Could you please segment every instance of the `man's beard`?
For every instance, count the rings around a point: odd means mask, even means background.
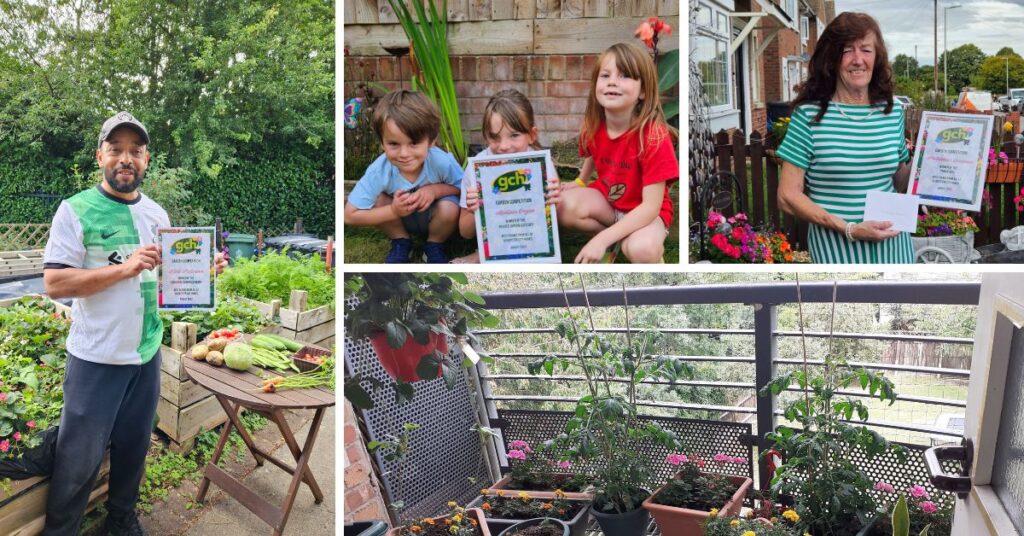
[[[119,166],[108,172],[104,171],[104,180],[111,188],[120,193],[132,193],[142,184],[144,177],[144,173],[141,173],[132,166]],[[118,180],[117,175],[121,170],[128,170],[132,171],[134,178],[130,183],[123,183]]]

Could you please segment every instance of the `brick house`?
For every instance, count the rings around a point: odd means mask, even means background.
[[[807,66],[818,37],[835,13],[834,0],[691,0],[691,6],[697,6],[695,31],[690,34],[691,55],[699,65],[710,107],[710,123],[713,131],[739,129],[748,134],[755,130],[765,134],[768,125],[769,103],[789,102],[797,94],[793,87],[806,78]]]
[[[548,147],[555,141],[576,140],[585,109],[591,71],[598,55],[613,44],[626,41],[641,42],[633,36],[634,28],[651,16],[657,16],[671,25],[675,31],[659,43],[659,50],[664,51],[679,48],[679,1],[675,0],[581,0],[554,2],[527,0],[448,0],[449,49],[463,129],[470,144],[482,144],[481,126],[482,113],[489,98],[501,89],[514,88],[524,93],[533,105],[542,146]],[[408,46],[407,40],[386,0],[345,0],[343,36],[345,54],[343,95],[345,99],[354,96],[355,83],[371,80],[389,89],[410,88],[411,67],[407,55],[398,60],[388,54],[383,47]]]

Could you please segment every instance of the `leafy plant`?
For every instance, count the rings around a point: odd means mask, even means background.
[[[415,521],[399,529],[398,536],[479,536],[481,532],[478,526],[478,522],[473,516],[467,515],[465,508],[460,506],[454,501],[450,501],[446,504],[450,510],[450,514],[438,521],[433,518],[426,518],[420,521]]]
[[[724,475],[705,470],[707,461],[680,454],[670,454],[667,461],[671,464],[679,466],[679,472],[671,478],[655,499],[656,503],[670,506],[704,511],[720,507],[730,500],[739,487]],[[747,460],[719,454],[713,458],[713,463],[724,464],[729,463],[746,464]]]
[[[266,303],[276,299],[288,302],[292,290],[303,290],[308,292],[308,305],[315,308],[324,305],[333,305],[335,297],[335,280],[333,274],[326,271],[326,264],[317,254],[295,258],[290,257],[287,252],[269,251],[259,258],[239,258],[235,265],[219,276],[217,284],[220,291],[229,295],[239,296]]]
[[[164,328],[162,344],[167,345],[171,344],[171,327],[173,322],[189,322],[197,325],[197,340],[204,339],[207,335],[215,330],[233,326],[237,327],[244,333],[255,333],[268,324],[260,311],[252,306],[231,298],[222,298],[218,300],[216,309],[212,313],[204,312],[181,312],[161,313],[161,319]]]
[[[603,512],[625,513],[637,509],[649,493],[642,488],[652,480],[651,461],[635,447],[641,443],[656,444],[675,450],[681,444],[675,433],[652,422],[640,422],[637,408],[637,388],[643,379],[663,379],[673,382],[681,378],[693,378],[692,367],[675,357],[652,355],[658,332],[646,331],[634,334],[628,328],[628,307],[626,345],[617,344],[596,332],[591,318],[590,330],[583,330],[572,312],[554,328],[560,337],[575,347],[576,355],[572,357],[550,355],[528,364],[530,374],[552,373],[557,369],[563,372],[574,368],[583,372],[588,394],[580,398],[562,434],[550,441],[550,446],[558,455],[558,459],[595,461],[599,465],[593,477],[595,508]]]
[[[561,489],[571,491],[581,491],[586,485],[585,477],[581,475],[574,475],[556,474],[555,470],[565,470],[570,468],[571,464],[565,460],[554,462],[543,457],[540,452],[535,451],[525,440],[511,440],[507,446],[506,452],[511,467],[508,487],[512,489],[533,490],[542,490]],[[538,449],[544,450],[547,446],[538,444]]]
[[[398,435],[388,434],[382,439],[367,443],[367,450],[371,452],[381,451],[383,460],[396,464],[394,480],[395,484],[395,495],[388,508],[393,511],[397,518],[404,506],[402,490],[404,482],[403,477],[403,471],[412,451],[411,444],[411,433],[420,428],[418,424],[410,422],[402,424],[402,428]]]
[[[440,9],[436,6],[437,2],[412,2],[415,12],[415,18],[403,0],[388,0],[408,39],[412,50],[411,58],[416,72],[412,80],[414,89],[425,93],[437,103],[441,114],[440,140],[442,145],[461,164],[466,163],[467,147],[463,137],[456,94],[448,50],[447,31],[448,20],[447,0],[442,1]],[[429,5],[429,16],[424,5]]]
[[[775,518],[774,521],[762,518],[752,519],[742,519],[716,515],[711,515],[705,524],[704,536],[798,536],[804,533],[795,527],[793,523],[784,518]]]
[[[670,50],[659,57],[658,44],[661,34],[671,35],[672,27],[656,17],[649,17],[647,21],[641,23],[633,34],[642,39],[647,47],[652,50],[658,73],[658,91],[660,95],[670,91],[679,84],[679,49]],[[663,99],[663,109],[665,120],[674,126],[678,127],[679,103],[679,98],[668,100]]]
[[[405,273],[366,273],[345,275],[346,296],[357,298],[357,305],[346,306],[345,327],[350,336],[356,340],[384,333],[389,346],[400,349],[410,337],[419,344],[427,344],[431,334],[442,334],[448,337],[466,337],[478,343],[470,328],[498,326],[498,318],[480,307],[485,303],[482,297],[473,292],[456,288],[455,283],[468,284],[465,274]],[[439,372],[450,387],[455,383],[455,366],[447,355],[437,350],[421,358],[416,370],[421,379],[437,379]],[[372,400],[360,383],[369,379],[354,375],[346,381],[345,395],[356,407],[372,407]],[[392,385],[400,402],[411,400],[415,391],[410,383],[398,381]],[[463,366],[468,367],[472,362],[463,362]],[[375,390],[380,382],[372,382]]]
[[[965,215],[963,211],[938,208],[932,208],[928,214],[918,216],[916,236],[948,236],[953,235],[962,236],[969,232],[978,232],[979,229],[972,217]]]
[[[69,321],[58,312],[52,301],[36,297],[25,297],[6,307],[0,309],[0,460],[17,459],[27,450],[38,446],[42,440],[41,432],[59,420],[63,402],[62,386],[66,361],[65,342],[69,329]]]
[[[759,392],[760,396],[777,396],[794,384],[803,393],[785,405],[784,417],[800,424],[800,429],[780,425],[766,437],[783,456],[784,461],[773,476],[770,489],[775,497],[788,496],[797,498],[796,510],[800,518],[800,526],[809,532],[822,535],[845,534],[855,527],[866,525],[877,510],[877,503],[868,492],[873,485],[866,473],[852,461],[852,452],[859,450],[865,452],[869,459],[886,452],[892,452],[902,461],[906,459],[905,448],[890,443],[876,432],[866,427],[845,422],[855,417],[862,422],[869,419],[868,407],[860,400],[843,394],[843,390],[856,385],[882,402],[895,403],[896,395],[892,382],[881,373],[850,366],[846,360],[831,354],[831,343],[821,368],[811,372],[805,362],[804,366],[774,379]]]
[[[524,520],[542,517],[548,517],[566,521],[571,520],[587,504],[582,501],[568,501],[563,490],[555,490],[555,499],[535,499],[525,491],[521,491],[514,495],[498,490],[498,495],[485,497],[480,507],[485,513],[486,517],[502,519]]]

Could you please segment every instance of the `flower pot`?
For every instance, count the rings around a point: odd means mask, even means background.
[[[651,512],[657,523],[663,536],[687,536],[704,534],[704,525],[710,512],[664,505],[654,502],[665,486],[663,486],[643,503],[643,507]],[[738,487],[731,499],[719,508],[719,515],[734,516],[738,515],[748,490],[752,485],[752,480],[746,477],[734,476],[728,476],[729,480]]]
[[[989,165],[987,169],[986,178],[986,183],[1014,183],[1020,180],[1022,176],[1022,171],[1024,171],[1024,161],[1012,161],[1007,163],[998,163],[994,165]]]
[[[562,528],[561,536],[570,536],[570,527],[563,521],[553,518],[535,518],[530,520],[524,521],[511,526],[502,531],[498,536],[515,536],[518,530],[540,525],[545,523],[558,525]]]
[[[401,348],[394,348],[388,343],[386,333],[380,332],[370,337],[370,341],[383,367],[393,378],[406,382],[415,382],[421,380],[416,371],[417,366],[424,355],[431,354],[437,351],[443,354],[448,352],[447,336],[430,331],[427,344],[419,344],[411,336],[407,336],[405,343]]]
[[[974,252],[974,233],[969,231],[963,235],[933,236],[928,237],[912,236],[911,238],[915,253],[927,247],[933,247],[938,248],[946,252],[950,257],[954,263],[967,263],[971,261],[973,250]]]
[[[570,529],[569,536],[584,536],[585,531],[590,519],[591,506],[588,501],[578,500],[573,500],[569,502],[578,503],[583,502],[587,503],[584,507],[579,510],[573,518],[564,522]],[[512,526],[527,520],[528,519],[503,519],[486,516],[486,523],[492,533],[499,534],[506,529]],[[479,496],[467,506],[479,510],[487,496]]]
[[[513,475],[509,474],[493,484],[489,489],[488,495],[496,495],[496,490],[502,490],[509,494],[515,495],[520,491],[527,491],[532,497],[540,499],[554,499],[555,495],[554,490],[539,490],[511,488],[509,485]],[[575,500],[585,500],[589,501],[593,499],[593,494],[589,492],[565,492],[565,498]],[[568,478],[576,476],[572,474],[563,475]]]
[[[649,520],[649,512],[641,506],[634,510],[623,514],[613,513],[602,513],[594,509],[592,513],[605,535],[628,536],[643,536],[646,532],[647,527]]]
[[[477,525],[481,536],[491,536],[492,533],[485,521],[485,517],[482,511],[477,508],[466,507],[465,514],[472,517],[477,521]],[[404,527],[392,528],[388,533],[388,536],[400,536],[401,532]],[[445,519],[451,516],[449,515],[445,515],[432,518],[436,523],[443,524]]]

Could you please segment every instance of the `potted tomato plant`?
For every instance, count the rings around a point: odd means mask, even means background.
[[[475,339],[469,329],[476,327],[494,327],[498,319],[480,307],[484,302],[480,296],[470,291],[457,289],[456,282],[464,285],[467,281],[464,274],[409,273],[366,273],[346,275],[347,298],[356,298],[355,304],[346,304],[345,328],[353,339],[368,339],[373,346],[383,367],[397,382],[406,383],[443,376],[448,380],[453,367],[448,357],[448,337]]]

